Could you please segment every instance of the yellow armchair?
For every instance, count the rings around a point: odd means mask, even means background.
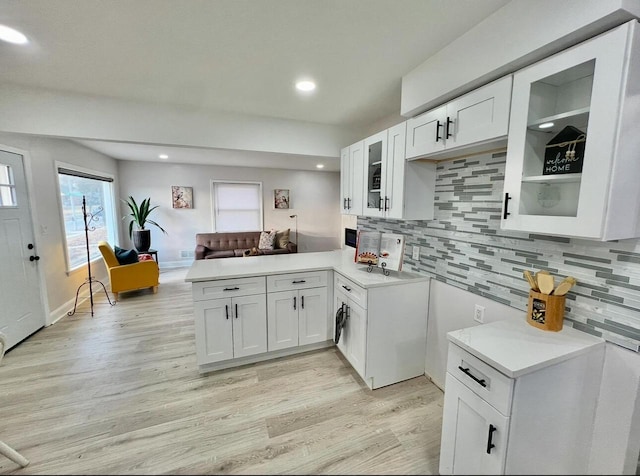
[[[159,282],[159,269],[156,261],[143,261],[131,264],[120,265],[115,255],[113,248],[106,241],[99,241],[98,246],[108,271],[112,294],[117,302],[119,292],[141,289],[151,287],[156,294]]]

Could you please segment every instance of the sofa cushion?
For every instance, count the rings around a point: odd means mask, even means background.
[[[276,236],[275,230],[269,232],[265,231],[261,232],[258,247],[259,250],[273,250]]]
[[[211,251],[206,254],[205,259],[212,259],[219,258],[234,257],[234,251],[232,250],[213,250],[215,251]]]
[[[286,249],[290,239],[290,229],[285,229],[287,230],[278,230],[276,233],[275,245],[274,248],[277,249]]]
[[[125,249],[115,246],[114,251],[116,258],[120,265],[132,264],[138,262],[138,254],[136,250],[130,249]]]

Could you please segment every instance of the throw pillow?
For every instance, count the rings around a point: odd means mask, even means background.
[[[138,255],[138,260],[141,261],[154,261],[154,260],[151,254],[143,253]]]
[[[137,263],[138,261],[138,254],[136,250],[130,249],[132,250],[123,249],[115,245],[114,252],[116,257],[120,265],[124,265],[128,264]]]
[[[258,249],[264,249],[273,250],[276,236],[275,230],[270,232],[262,231],[260,235],[259,243],[258,245]]]
[[[275,247],[277,249],[282,249],[287,248],[287,246],[290,240],[290,229],[285,229],[287,230],[280,230],[276,232]]]

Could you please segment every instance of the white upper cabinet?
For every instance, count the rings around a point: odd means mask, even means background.
[[[439,158],[452,157],[465,151],[469,153],[485,149],[490,142],[500,145],[508,133],[511,95],[512,77],[509,75],[475,90],[433,110],[408,120],[407,133],[406,158],[411,158],[433,156]]]
[[[363,178],[365,189],[365,200],[362,215],[366,216],[399,219],[428,220],[433,218],[434,209],[433,205],[435,186],[436,164],[424,162],[409,162],[405,160],[405,150],[407,125],[406,121],[365,139],[364,144],[365,157],[364,162]]]
[[[639,24],[634,20],[514,73],[513,91],[506,163],[502,228],[529,232],[607,240],[640,237],[640,159],[640,145],[638,138],[640,78]]]
[[[341,150],[341,210],[343,214],[361,215],[363,210],[363,196],[364,194],[363,185],[364,147],[364,142],[363,140]]]

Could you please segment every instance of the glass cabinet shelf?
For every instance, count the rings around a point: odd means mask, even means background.
[[[568,125],[572,125],[575,127],[585,127],[588,123],[590,107],[584,107],[569,111],[568,111],[538,119],[527,124],[527,128],[530,130],[541,131],[552,133],[557,133],[563,129]],[[553,126],[545,128],[541,128],[539,127],[546,123],[553,123]]]
[[[580,172],[575,174],[548,175],[526,176],[522,177],[522,182],[533,183],[565,183],[580,182],[582,175]]]

